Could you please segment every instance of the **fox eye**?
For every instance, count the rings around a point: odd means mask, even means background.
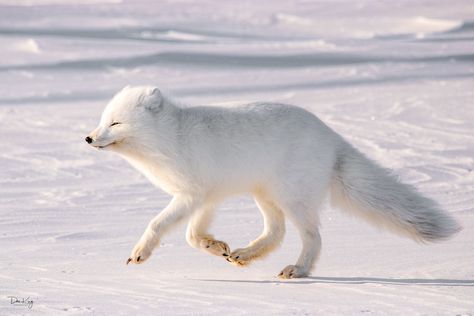
[[[121,124],[120,122],[113,122],[110,126],[110,127]]]

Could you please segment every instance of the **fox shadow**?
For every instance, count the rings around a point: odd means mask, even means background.
[[[198,281],[215,282],[253,283],[257,283],[262,284],[266,283],[273,284],[346,284],[368,284],[391,285],[402,285],[408,286],[412,285],[421,286],[451,286],[474,287],[474,280],[445,279],[409,278],[390,278],[368,277],[307,277],[302,279],[280,280],[230,280],[208,279],[198,279]]]

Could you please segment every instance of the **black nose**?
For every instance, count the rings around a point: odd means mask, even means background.
[[[93,139],[91,137],[87,136],[85,139],[86,142],[90,144],[91,142],[92,144]]]

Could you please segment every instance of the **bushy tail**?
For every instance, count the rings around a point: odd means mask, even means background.
[[[461,226],[448,214],[442,211],[436,202],[420,195],[414,187],[401,183],[385,169],[380,167],[348,144],[341,151],[335,166],[335,173],[331,186],[331,202],[335,206],[359,216],[379,226],[421,242],[429,242],[446,239],[455,233],[461,230]]]

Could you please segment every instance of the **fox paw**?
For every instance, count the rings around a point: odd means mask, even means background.
[[[126,264],[128,265],[129,263],[140,264],[147,260],[151,255],[152,253],[152,249],[155,248],[148,243],[140,241],[136,244],[131,253],[130,257],[127,259]]]
[[[251,263],[252,260],[255,259],[255,252],[245,248],[240,248],[242,249],[237,249],[233,251],[228,259],[228,261],[237,266],[245,266]]]
[[[308,275],[308,271],[304,270],[302,267],[295,265],[289,265],[283,269],[279,274],[278,277],[284,279],[298,278],[305,277]]]
[[[230,248],[229,247],[225,242],[211,239],[207,238],[205,238],[200,241],[200,247],[204,250],[214,255],[218,256],[229,257],[230,252]]]

